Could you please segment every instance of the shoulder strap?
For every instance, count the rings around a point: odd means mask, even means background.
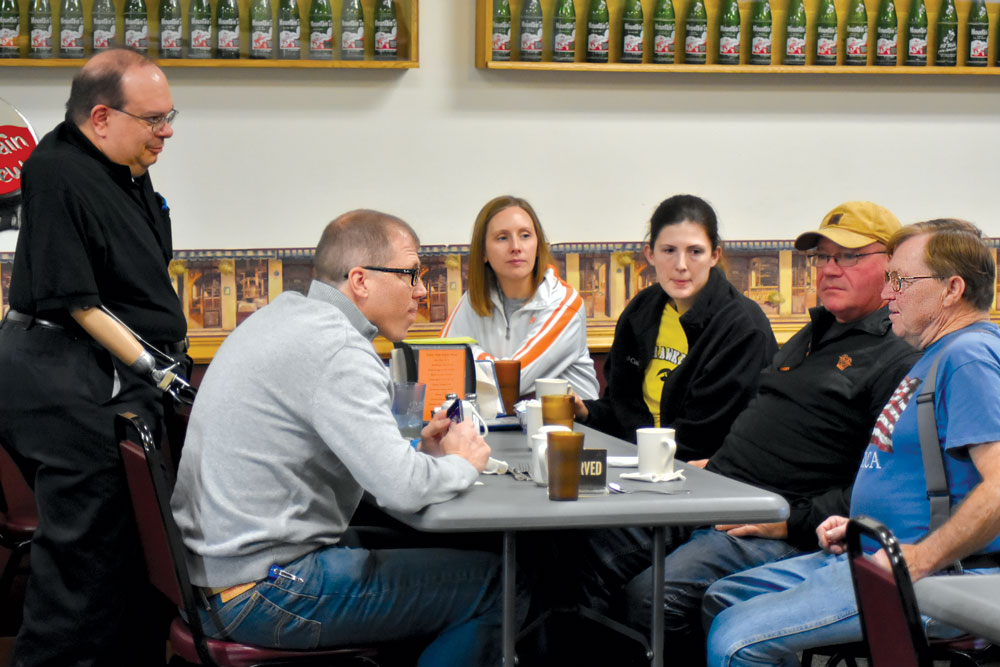
[[[936,421],[935,406],[936,375],[939,361],[953,338],[939,352],[926,375],[920,392],[917,397],[918,416],[918,430],[927,488],[927,496],[930,506],[930,514],[929,533],[938,529],[951,515],[950,493],[944,465],[944,454],[941,448]]]

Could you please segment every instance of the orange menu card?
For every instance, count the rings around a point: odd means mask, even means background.
[[[418,354],[418,381],[426,385],[424,408],[424,421],[431,420],[431,411],[442,404],[448,394],[454,393],[460,396],[464,394],[466,383],[466,358],[467,352],[465,346],[452,349],[419,349]]]

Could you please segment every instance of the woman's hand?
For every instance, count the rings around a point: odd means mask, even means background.
[[[589,411],[581,398],[577,395],[573,393],[573,404],[574,416],[577,421],[585,422],[589,416]]]

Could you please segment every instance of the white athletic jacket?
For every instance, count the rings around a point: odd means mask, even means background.
[[[532,298],[507,321],[499,293],[491,291],[492,313],[486,317],[479,316],[469,302],[468,293],[464,294],[442,329],[440,337],[471,337],[480,343],[472,347],[476,359],[516,359],[521,361],[520,393],[524,395],[534,391],[534,383],[537,378],[562,378],[568,381],[577,395],[584,399],[593,399],[598,397],[598,384],[593,362],[589,355],[586,336],[586,313],[582,298],[576,290],[555,275],[554,269],[550,266]]]

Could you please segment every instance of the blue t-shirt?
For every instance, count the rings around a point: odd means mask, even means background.
[[[969,457],[967,446],[1000,441],[1000,330],[993,323],[979,322],[944,337],[933,343],[901,382],[878,418],[853,487],[850,514],[871,516],[883,522],[902,543],[915,543],[929,531],[930,512],[919,440],[916,397],[926,373],[943,348],[947,347],[938,365],[935,393],[936,417],[940,442],[946,453],[944,459],[953,510],[982,479]],[[1000,550],[999,537],[981,551],[987,552]]]

